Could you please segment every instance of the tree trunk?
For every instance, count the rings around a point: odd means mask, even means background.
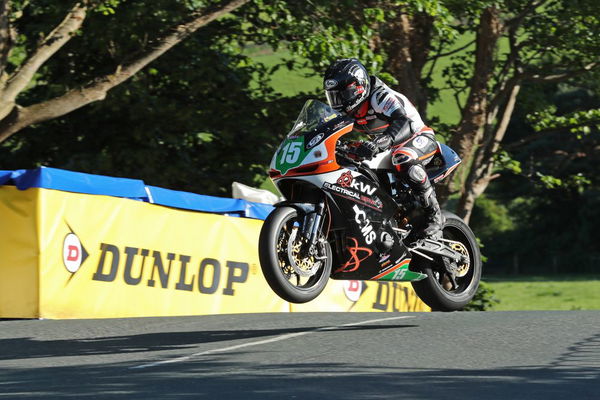
[[[433,22],[434,18],[428,14],[422,13],[413,16],[413,28],[411,38],[410,47],[413,63],[412,65],[415,76],[419,78],[417,82],[417,89],[415,101],[415,105],[419,111],[423,119],[427,120],[427,109],[429,101],[429,93],[427,83],[423,81],[423,70],[427,62],[431,50],[432,32]]]
[[[517,97],[521,87],[520,84],[514,84],[500,114],[500,120],[494,130],[488,125],[481,143],[476,152],[461,196],[459,200],[456,212],[464,221],[468,223],[473,210],[476,198],[480,196],[487,188],[491,180],[497,177],[493,173],[495,162],[495,156],[504,137],[515,106]]]
[[[12,41],[9,20],[9,5],[8,0],[0,0],[0,91],[4,87],[5,79],[5,70],[9,53],[12,46]]]
[[[65,17],[62,22],[53,29],[43,40],[40,44],[8,79],[0,94],[0,121],[4,119],[13,109],[16,105],[16,98],[27,86],[40,67],[71,39],[72,35],[81,27],[86,15],[88,8],[84,2],[77,2]]]
[[[385,40],[388,46],[389,57],[385,68],[398,80],[398,84],[392,87],[408,97],[415,105],[425,119],[428,98],[426,90],[421,83],[422,71],[424,67],[430,50],[432,17],[426,14],[418,14],[411,18],[405,13],[400,13],[399,17],[392,23],[387,26],[388,30],[385,35]]]
[[[476,38],[475,64],[474,73],[470,83],[470,88],[467,101],[462,111],[462,116],[458,126],[451,139],[449,144],[458,154],[462,160],[462,168],[458,168],[459,192],[464,192],[464,184],[471,161],[475,146],[481,139],[486,122],[486,118],[488,110],[488,83],[492,76],[494,68],[494,54],[498,40],[502,33],[502,24],[499,17],[499,11],[494,7],[488,7],[482,12]],[[454,173],[439,186],[437,191],[441,201],[445,202],[450,194],[455,191],[452,187]]]

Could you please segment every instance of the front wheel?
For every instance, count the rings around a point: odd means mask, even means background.
[[[305,249],[306,245],[300,234],[303,218],[299,217],[297,211],[290,207],[278,207],[266,219],[261,230],[259,240],[259,257],[262,270],[266,280],[272,290],[284,300],[294,303],[304,303],[312,300],[318,296],[324,289],[330,276],[332,264],[332,249],[321,232],[315,249]]]
[[[438,259],[433,262],[423,259],[416,260],[415,268],[428,275],[426,279],[412,283],[416,293],[434,311],[457,311],[466,306],[473,298],[479,285],[482,269],[480,250],[474,234],[464,221],[452,213],[445,212],[446,222],[443,228],[443,241],[455,250],[468,256],[468,262],[457,266],[452,277],[443,266],[443,260]]]

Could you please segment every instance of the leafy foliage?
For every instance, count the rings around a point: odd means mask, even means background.
[[[597,166],[600,161],[600,132],[595,121],[596,110],[600,104],[597,75],[593,74],[591,79],[575,79],[570,84],[548,85],[527,85],[509,128],[506,148],[503,152],[504,162],[515,163],[519,168],[503,174],[503,178],[493,182],[484,197],[478,199],[471,224],[485,245],[490,261],[487,265],[487,272],[511,272],[517,259],[521,272],[591,272],[597,269],[596,259],[600,253],[600,248],[594,237],[600,218],[599,205],[600,183]],[[589,132],[581,134],[580,127],[589,127]],[[500,224],[504,220],[508,223]]]
[[[488,311],[493,310],[494,305],[500,304],[500,300],[496,297],[494,289],[490,285],[483,281],[481,281],[479,285],[478,289],[472,301],[468,305],[464,307],[461,311]]]
[[[45,165],[87,172],[139,178],[150,184],[208,194],[227,194],[232,181],[237,180],[256,186],[263,179],[264,167],[279,140],[292,113],[299,109],[301,99],[281,99],[269,89],[266,78],[258,87],[251,85],[255,75],[268,76],[263,66],[242,55],[236,38],[244,32],[242,19],[225,18],[207,27],[153,63],[149,69],[140,71],[133,79],[110,92],[108,98],[64,117],[27,129],[1,145],[0,152],[5,170]],[[181,1],[174,5],[172,1],[155,2],[150,10],[145,1],[129,1],[114,13],[100,13],[89,15],[83,32],[72,40],[46,64],[43,73],[20,99],[25,105],[62,93],[66,88],[85,82],[111,66],[117,64],[141,47],[151,45],[147,41],[154,33],[175,22],[191,7],[200,7],[200,2]],[[30,8],[31,13],[21,18],[23,36],[29,38],[53,25],[40,8]],[[65,10],[56,8],[57,16]]]

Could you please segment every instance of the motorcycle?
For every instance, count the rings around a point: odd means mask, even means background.
[[[313,300],[323,291],[329,279],[340,280],[409,281],[419,297],[434,310],[447,311],[459,310],[471,301],[478,287],[482,268],[479,247],[472,231],[457,215],[444,211],[445,221],[440,239],[420,238],[414,234],[424,222],[423,212],[407,184],[397,180],[389,152],[381,153],[369,160],[360,160],[353,151],[357,143],[340,140],[353,129],[353,120],[316,100],[307,100],[293,127],[272,158],[269,175],[286,200],[277,204],[264,223],[259,236],[259,256],[262,272],[272,290],[284,300],[294,303],[303,303]],[[448,176],[460,163],[458,155],[446,145],[438,143],[438,150],[425,169],[433,184]]]

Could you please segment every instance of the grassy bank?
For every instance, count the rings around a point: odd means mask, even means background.
[[[492,308],[496,311],[523,310],[583,310],[600,309],[600,275],[549,275],[545,276],[491,276],[484,279],[495,292],[495,297],[501,302]]]
[[[322,76],[313,74],[313,70],[309,68],[291,71],[283,67],[270,76],[272,89],[286,96],[294,96],[301,92],[317,92],[316,97],[324,102],[325,98],[322,92]],[[456,124],[460,118],[460,111],[452,90],[448,88],[443,72],[445,68],[450,66],[452,62],[452,57],[443,57],[436,62],[435,70],[431,75],[434,85],[440,89],[439,96],[436,100],[432,100],[428,108],[428,120],[434,117],[445,123]],[[269,67],[273,67],[287,59],[294,58],[298,61],[305,61],[300,56],[294,55],[284,47],[274,53],[268,46],[249,46],[244,53],[256,61],[260,62]],[[455,43],[455,48],[461,48],[474,38],[470,35],[464,35]],[[458,52],[457,55],[463,54],[474,49],[474,43],[471,46]],[[461,102],[466,101],[467,93],[462,93],[458,96]],[[427,64],[424,71],[429,71],[431,65]],[[347,56],[354,56],[352,53]]]

